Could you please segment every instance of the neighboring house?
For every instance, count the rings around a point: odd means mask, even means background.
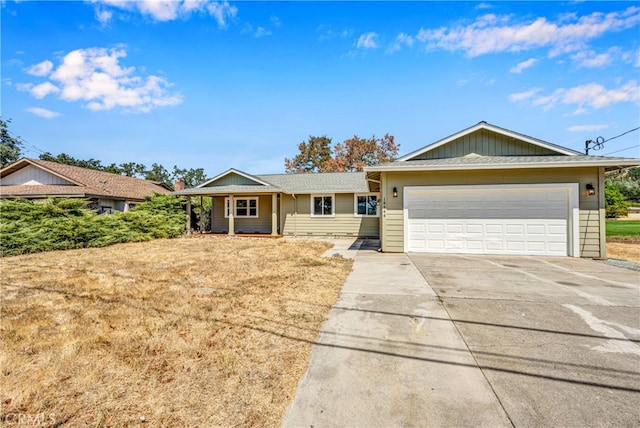
[[[629,220],[640,220],[640,207],[638,206],[633,206],[628,208],[628,214],[627,216]]]
[[[361,173],[251,175],[234,169],[229,170],[195,188],[178,191],[177,195],[212,199],[212,233],[269,233],[273,235],[380,237],[382,252],[418,252],[606,257],[604,178],[605,171],[640,165],[640,159],[594,156],[587,156],[575,151],[480,121],[475,125],[388,163],[369,167]]]
[[[0,198],[22,198],[34,200],[52,197],[85,198],[91,201],[90,205],[94,206],[99,212],[127,211],[136,204],[144,202],[145,197],[155,193],[170,194],[171,190],[164,184],[126,176],[53,162],[36,159],[24,158],[0,170]]]

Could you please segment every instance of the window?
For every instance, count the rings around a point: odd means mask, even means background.
[[[258,198],[234,198],[235,207],[234,212],[234,217],[257,218],[258,216]],[[225,218],[229,217],[229,198],[225,198],[225,203],[226,207],[225,212]]]
[[[378,195],[376,194],[367,194],[363,195],[355,195],[355,199],[354,216],[370,216],[375,217],[379,216]]]
[[[311,196],[311,216],[334,216],[334,205],[333,201],[334,199],[333,195],[324,195],[320,196]]]

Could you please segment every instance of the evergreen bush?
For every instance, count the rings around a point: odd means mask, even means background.
[[[84,208],[90,201],[66,198],[50,198],[44,202],[37,202],[21,199],[0,201],[0,255],[5,256],[55,250],[104,246],[118,243],[177,237],[184,233],[186,222],[183,200],[170,195],[154,194],[128,212],[98,215],[95,211]]]

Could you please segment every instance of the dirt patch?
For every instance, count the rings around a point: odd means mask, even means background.
[[[607,256],[611,258],[617,258],[640,262],[640,239],[638,242],[630,241],[624,241],[610,242],[608,239],[607,244]]]
[[[0,259],[2,306],[0,365],[0,387],[3,419],[24,414],[52,425],[64,423],[75,426],[130,426],[145,423],[149,426],[278,426],[307,366],[311,346],[353,263],[341,258],[320,258],[330,244],[315,242],[210,238],[162,240],[92,249],[55,252]]]

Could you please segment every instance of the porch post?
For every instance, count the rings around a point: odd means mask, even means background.
[[[186,212],[187,216],[186,223],[186,232],[189,236],[191,233],[191,198],[187,195],[186,202]]]
[[[234,195],[230,194],[229,197],[229,206],[228,227],[228,235],[231,236],[235,235],[234,213],[235,204],[234,199]]]
[[[273,192],[272,197],[272,207],[271,214],[272,218],[271,225],[271,235],[275,237],[278,233],[278,228],[277,201],[277,194]]]
[[[203,196],[200,196],[200,220],[199,229],[200,233],[204,233],[204,227],[205,223],[204,218]]]
[[[214,198],[215,197],[211,196],[211,202],[210,221],[210,232],[213,233],[214,231]]]

